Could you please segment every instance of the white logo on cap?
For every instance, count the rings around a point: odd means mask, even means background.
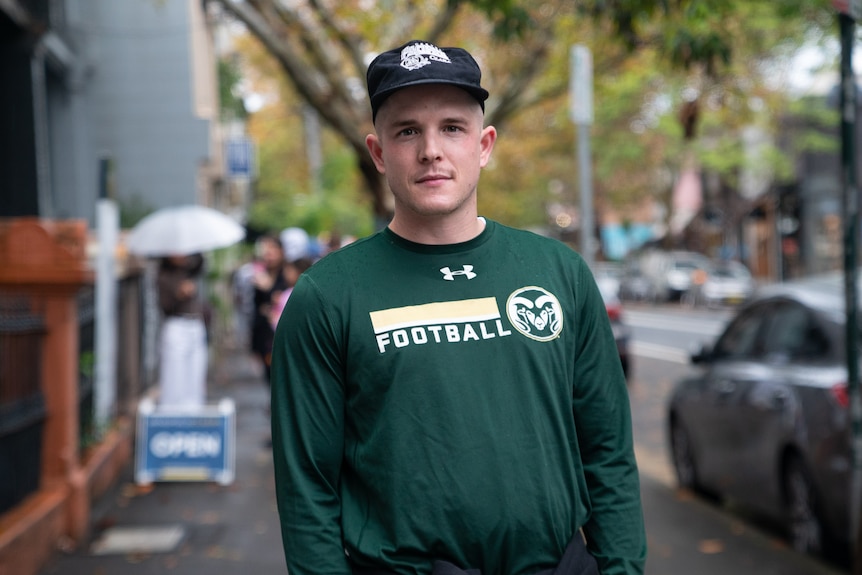
[[[405,47],[401,53],[401,66],[408,70],[415,70],[424,67],[434,61],[450,64],[451,62],[448,56],[438,47],[428,43],[417,43]]]

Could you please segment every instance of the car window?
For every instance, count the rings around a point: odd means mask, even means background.
[[[733,320],[716,344],[713,354],[715,358],[728,359],[739,359],[753,357],[758,354],[758,340],[757,336],[764,319],[766,305],[754,306],[743,312]]]
[[[765,354],[780,356],[789,359],[811,358],[828,354],[828,341],[823,332],[818,326],[811,312],[800,304],[793,302],[783,302],[776,305],[771,315],[765,332],[764,345]]]

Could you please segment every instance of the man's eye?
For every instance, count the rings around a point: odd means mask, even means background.
[[[399,132],[399,135],[404,136],[408,136],[413,135],[418,132],[413,128],[405,128]]]

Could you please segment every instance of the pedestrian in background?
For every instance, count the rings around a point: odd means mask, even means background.
[[[270,319],[272,312],[273,304],[287,285],[284,269],[285,263],[284,252],[280,239],[274,235],[262,235],[257,241],[255,247],[256,260],[252,279],[254,312],[252,320],[251,343],[252,351],[259,360],[263,368],[265,383],[270,385],[271,367],[271,360],[274,332]]]
[[[284,310],[289,320],[279,323],[273,354],[272,421],[276,486],[286,560],[291,575],[322,573],[387,574],[449,574],[522,575],[559,573],[616,575],[643,573],[646,545],[626,383],[601,295],[583,258],[564,244],[477,216],[477,187],[481,170],[488,164],[498,134],[493,126],[484,126],[485,91],[477,63],[467,51],[414,41],[375,57],[366,73],[375,131],[366,138],[367,149],[394,194],[394,216],[386,229],[324,257],[300,277]]]
[[[159,401],[160,406],[188,408],[199,408],[205,405],[208,356],[202,284],[205,258],[200,254],[186,255],[173,255],[161,258],[157,275],[158,299],[163,318],[161,328],[160,351]]]
[[[239,348],[246,349],[250,348],[250,338],[255,306],[254,305],[254,287],[253,280],[258,264],[254,255],[249,260],[244,262],[235,269],[231,276],[231,286],[233,306],[233,321],[234,343]]]
[[[286,262],[284,269],[284,273],[286,282],[286,287],[276,298],[274,302],[270,318],[272,329],[276,330],[278,324],[281,319],[286,303],[290,296],[294,287],[300,276],[303,273],[313,265],[314,261],[311,256],[303,256]]]

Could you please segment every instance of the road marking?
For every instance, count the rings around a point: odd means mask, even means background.
[[[630,345],[630,352],[638,356],[667,361],[686,365],[690,363],[690,354],[684,350],[674,347],[644,342],[632,341]]]
[[[727,323],[727,317],[713,317],[707,318],[703,317],[662,315],[655,313],[640,312],[624,310],[624,321],[626,325],[692,333],[708,337],[717,335]]]
[[[97,540],[92,544],[91,555],[125,554],[134,553],[165,553],[173,551],[179,544],[185,535],[185,528],[180,525],[169,525],[165,526],[120,526],[112,527],[103,532]]]

